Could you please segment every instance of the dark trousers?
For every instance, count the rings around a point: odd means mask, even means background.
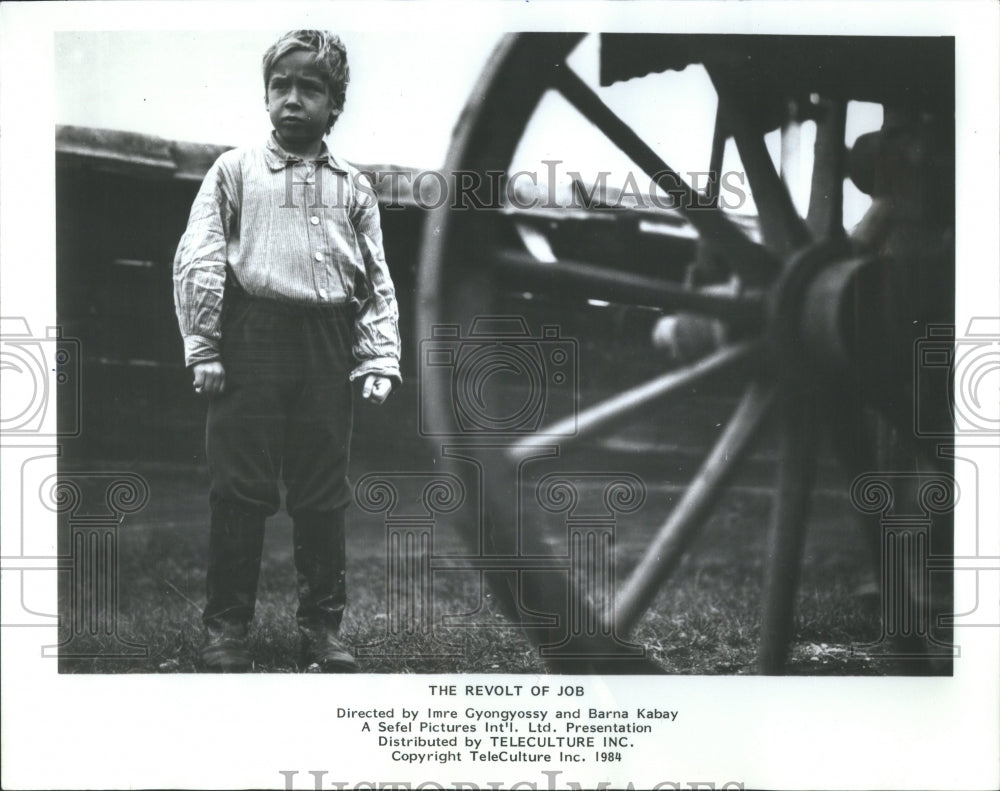
[[[227,285],[222,324],[222,360],[225,370],[225,392],[210,402],[207,423],[207,454],[211,478],[211,523],[206,608],[203,615],[206,624],[248,624],[253,617],[266,517],[280,508],[279,475],[286,485],[286,508],[294,523],[295,558],[300,593],[299,621],[338,627],[345,603],[344,509],[351,499],[347,471],[353,409],[350,382],[353,309],[348,305],[316,307],[290,305],[250,297]]]

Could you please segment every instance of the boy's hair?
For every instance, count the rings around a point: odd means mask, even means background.
[[[284,34],[263,55],[263,74],[266,97],[270,77],[274,67],[278,60],[293,51],[304,50],[314,54],[319,68],[323,71],[328,91],[336,106],[328,122],[327,129],[328,133],[343,110],[347,86],[350,79],[350,73],[345,46],[339,37],[329,31],[315,30],[294,30]]]

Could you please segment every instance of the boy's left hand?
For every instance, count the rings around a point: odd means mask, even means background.
[[[386,377],[373,374],[369,374],[366,378],[363,386],[362,393],[363,398],[377,404],[383,403],[389,395],[393,387],[392,380]]]

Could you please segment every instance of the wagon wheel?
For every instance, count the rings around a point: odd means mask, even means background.
[[[809,499],[815,474],[817,435],[824,389],[850,369],[843,326],[861,325],[849,296],[872,262],[853,252],[842,227],[842,189],[846,172],[844,138],[846,95],[825,98],[813,107],[817,136],[809,211],[800,216],[765,147],[764,134],[786,118],[787,101],[768,117],[751,103],[755,88],[725,58],[705,64],[719,99],[710,170],[720,173],[726,138],[734,138],[759,214],[760,242],[717,206],[718,186],[699,195],[565,63],[581,35],[530,34],[508,37],[498,46],[457,126],[446,168],[464,192],[465,209],[477,198],[482,210],[457,210],[444,203],[429,216],[419,269],[417,338],[430,339],[448,326],[451,339],[463,342],[482,317],[523,314],[529,301],[566,316],[590,299],[661,310],[675,316],[674,330],[701,337],[706,353],[680,367],[663,365],[664,372],[614,395],[580,403],[574,415],[544,415],[544,424],[531,424],[546,370],[503,404],[491,422],[456,425],[456,399],[474,398],[476,372],[461,378],[454,357],[449,365],[420,365],[423,427],[439,450],[445,437],[454,447],[443,454],[475,460],[478,475],[462,468],[473,492],[481,475],[484,492],[482,523],[459,524],[474,551],[509,558],[520,548],[518,473],[521,464],[554,445],[562,450],[611,431],[692,384],[714,377],[742,377],[748,382],[737,406],[682,498],[666,517],[652,545],[611,601],[583,602],[563,575],[525,572],[497,561],[485,575],[506,610],[542,649],[566,643],[567,619],[598,623],[567,652],[549,651],[546,659],[554,669],[573,672],[659,672],[626,639],[718,499],[764,423],[773,415],[779,436],[776,487],[768,542],[759,661],[761,673],[781,672],[788,650]],[[496,204],[497,173],[507,173],[525,129],[547,91],[557,92],[667,194],[678,196],[678,212],[698,235],[690,275],[708,272],[706,288],[635,264],[627,254],[603,260],[553,260],[525,251],[523,233],[545,213]],[[873,401],[903,397],[891,387],[866,381]],[[520,362],[494,358],[477,375],[516,370]]]

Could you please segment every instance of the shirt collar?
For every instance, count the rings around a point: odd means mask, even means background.
[[[302,157],[288,152],[279,144],[273,130],[265,145],[265,158],[269,167],[273,171],[282,170],[290,164],[299,163],[304,161]],[[316,160],[325,162],[335,172],[347,173],[346,169],[338,163],[329,150],[325,142],[321,140],[321,148]]]

